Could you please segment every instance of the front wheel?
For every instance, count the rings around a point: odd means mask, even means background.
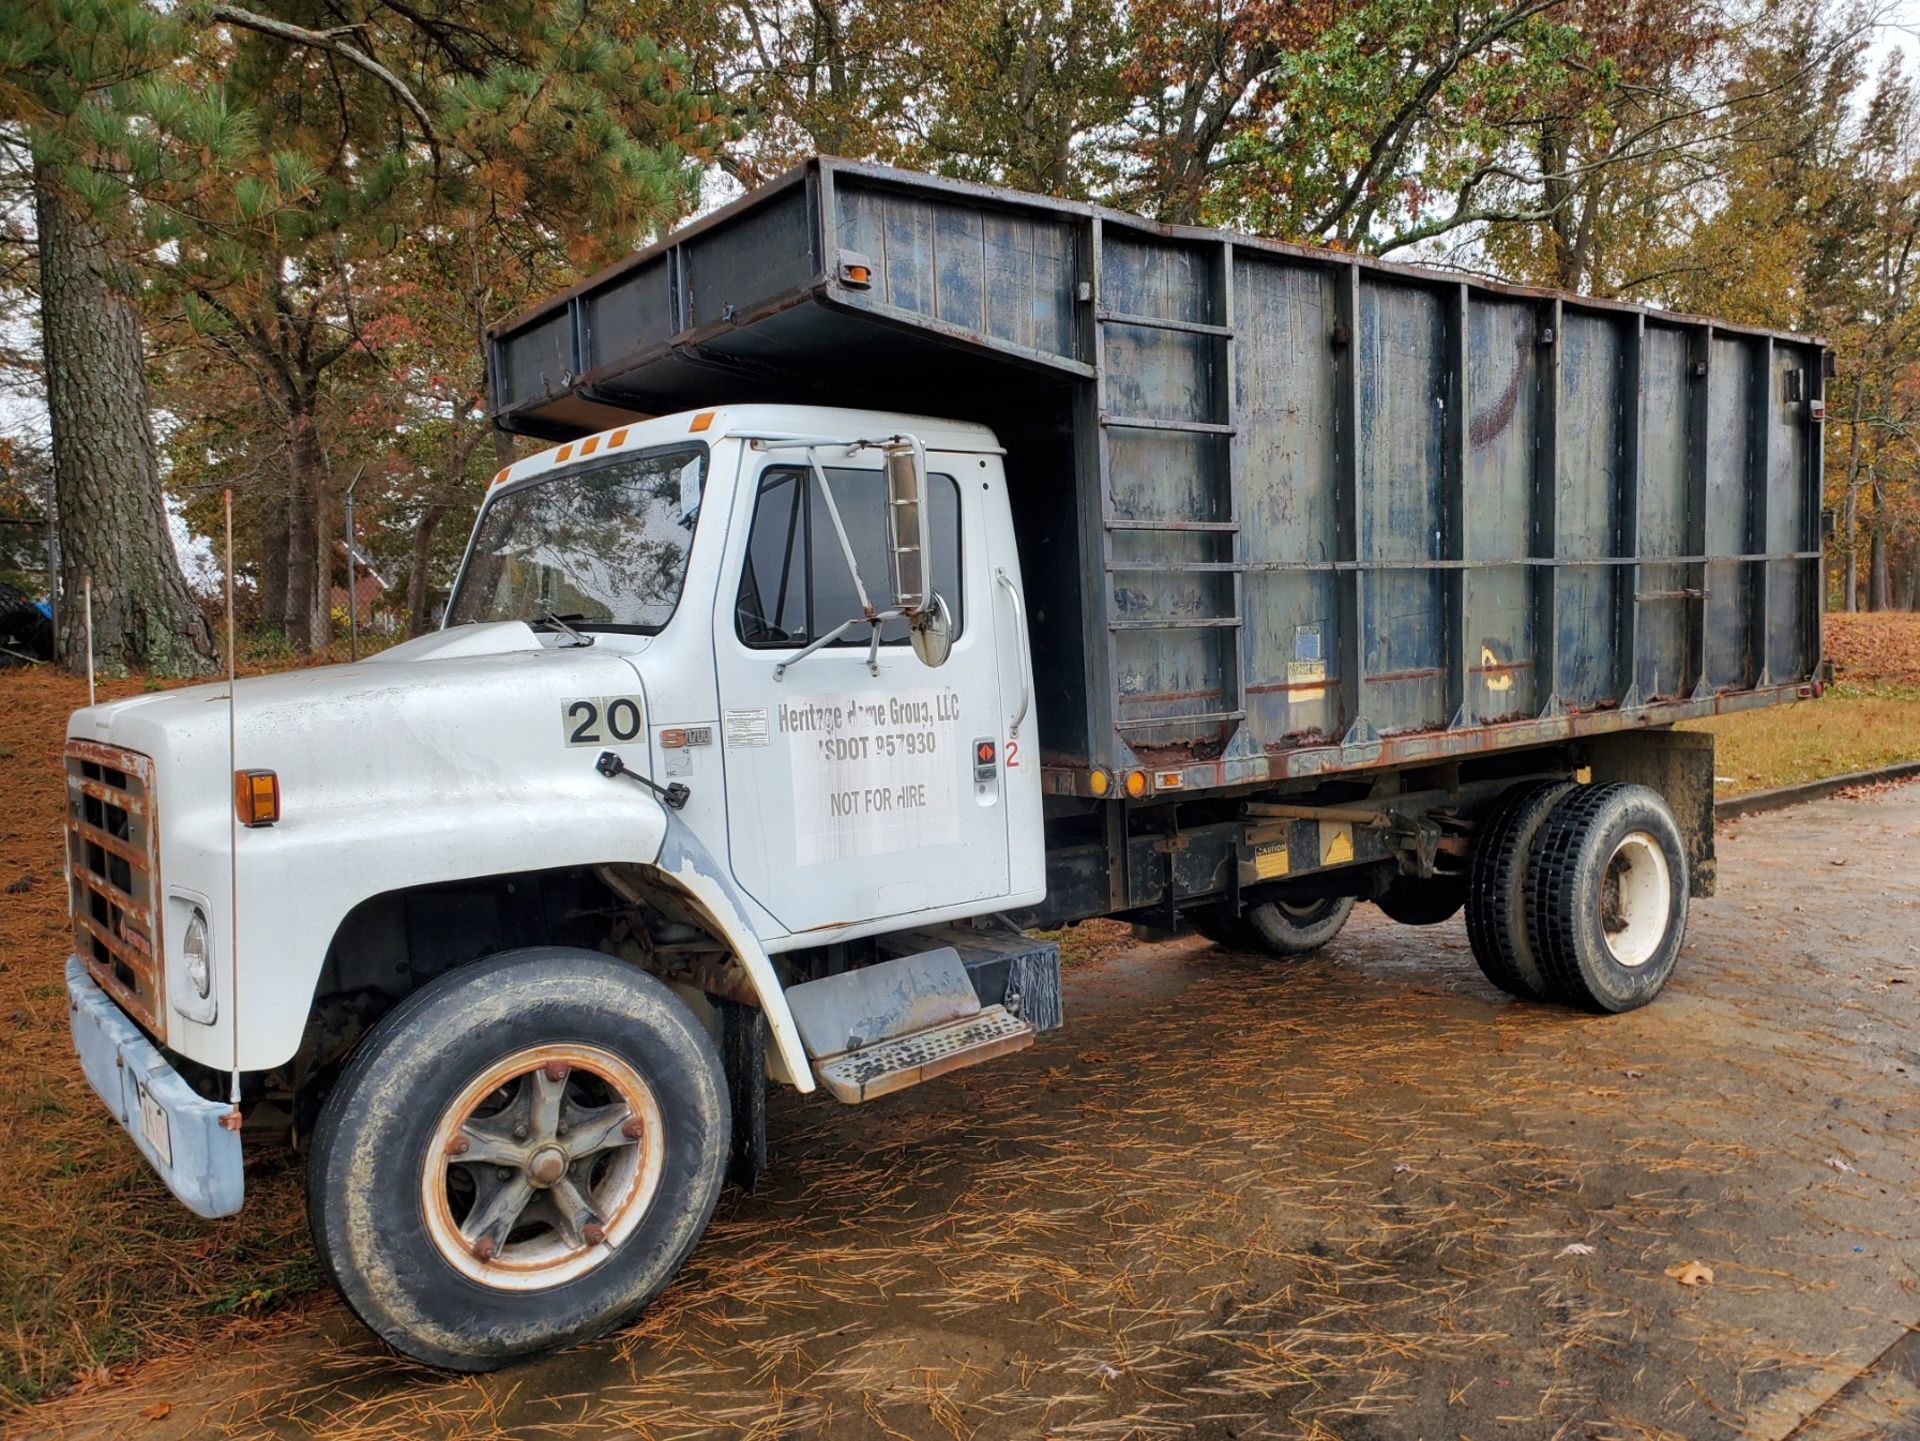
[[[308,1216],[323,1268],[358,1317],[398,1351],[447,1370],[483,1371],[603,1333],[635,1314],[668,1283],[704,1232],[723,1180],[730,1120],[723,1068],[706,1030],[666,985],[624,963],[592,952],[547,947],[506,953],[448,974],[411,996],[378,1025],[356,1052],[320,1112],[308,1172]]]

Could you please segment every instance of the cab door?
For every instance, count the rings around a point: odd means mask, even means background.
[[[817,476],[801,451],[746,451],[714,621],[730,856],[736,882],[790,932],[890,929],[901,918],[982,912],[1009,892],[1007,825],[999,751],[1000,676],[978,457],[933,452],[927,457],[933,579],[951,614],[955,637],[947,663],[931,669],[914,654],[904,620],[885,623],[875,652],[868,625],[801,659],[801,649],[863,611],[845,553],[850,548],[873,606],[886,609],[892,596],[884,473],[877,450],[846,455],[834,446],[823,451]],[[845,530],[844,548],[826,501],[830,493]]]

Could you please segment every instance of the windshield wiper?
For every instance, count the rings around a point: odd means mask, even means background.
[[[541,620],[563,633],[567,637],[566,644],[572,647],[585,647],[594,645],[594,637],[578,630],[568,622],[587,619],[582,613],[570,613],[564,616],[556,613],[550,609],[543,609],[540,613]]]

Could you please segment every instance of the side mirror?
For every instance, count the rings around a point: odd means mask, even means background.
[[[930,607],[917,615],[909,617],[909,638],[916,655],[928,668],[938,668],[946,663],[952,649],[952,625],[950,612],[945,599],[935,592]]]
[[[928,481],[924,446],[913,436],[897,436],[883,444],[891,546],[890,551],[895,604],[916,627],[933,606],[934,598],[928,565],[929,533]]]

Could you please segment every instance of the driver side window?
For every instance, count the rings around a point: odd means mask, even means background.
[[[783,649],[801,647],[861,613],[859,599],[821,490],[809,466],[769,468],[760,481],[736,605],[736,630],[743,643],[756,648]],[[828,481],[868,596],[878,610],[891,603],[884,472],[828,467]],[[954,636],[963,631],[958,483],[949,475],[935,474],[928,476],[934,586],[950,607]],[[905,620],[893,619],[882,626],[881,644],[904,644],[909,637]],[[864,626],[835,644],[866,647],[870,636]]]

